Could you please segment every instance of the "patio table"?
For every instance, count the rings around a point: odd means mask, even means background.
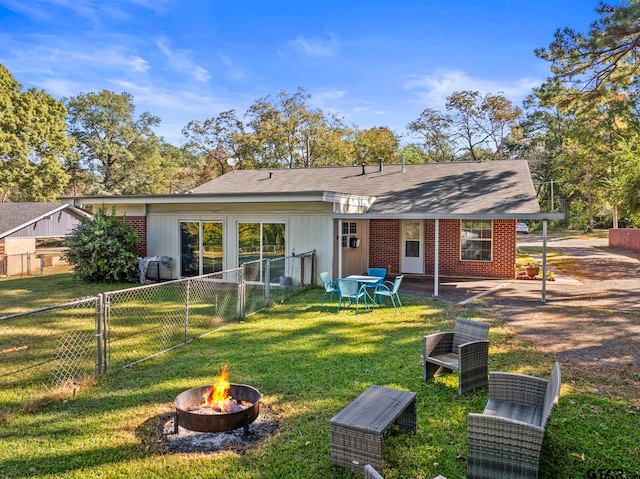
[[[350,275],[343,279],[345,279],[358,281],[358,283],[365,284],[374,284],[380,282],[380,277],[375,276],[357,275]],[[368,287],[365,291],[367,295],[367,299],[371,300],[372,304],[375,305],[375,301],[373,297],[369,294]]]
[[[331,438],[331,461],[337,465],[357,469],[363,469],[366,464],[370,464],[378,470],[382,470],[383,455],[382,448],[382,438],[384,431],[393,425],[412,431],[416,431],[416,393],[372,385],[330,420]]]

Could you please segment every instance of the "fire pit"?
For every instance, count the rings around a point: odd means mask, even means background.
[[[174,403],[176,410],[174,424],[174,433],[177,434],[179,426],[192,431],[203,432],[220,432],[233,430],[243,427],[245,436],[249,431],[249,425],[258,417],[261,395],[258,390],[248,385],[232,384],[227,381],[226,364],[214,384],[190,389],[181,393],[175,398]]]

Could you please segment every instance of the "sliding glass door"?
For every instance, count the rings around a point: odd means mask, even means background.
[[[238,265],[249,263],[255,261],[268,259],[272,260],[285,257],[285,223],[238,223]],[[273,270],[271,272],[272,278],[276,278],[284,272],[284,261],[271,262]],[[260,262],[260,270],[255,272],[263,278],[262,264]]]
[[[201,221],[197,221],[181,221],[180,225],[181,277],[193,276],[223,271],[223,222]]]

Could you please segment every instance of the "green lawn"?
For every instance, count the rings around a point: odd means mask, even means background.
[[[0,478],[283,478],[362,478],[360,473],[331,465],[329,419],[373,383],[417,392],[418,400],[418,431],[414,434],[393,430],[384,438],[385,478],[431,478],[438,474],[454,479],[465,477],[466,414],[483,410],[488,390],[484,389],[458,397],[456,374],[450,374],[425,384],[422,379],[421,344],[423,334],[450,329],[456,314],[490,321],[490,369],[548,376],[554,359],[536,352],[535,345],[521,341],[514,332],[496,319],[441,301],[402,296],[405,306],[396,312],[391,307],[356,315],[352,309],[335,313],[335,304],[320,306],[321,290],[314,288],[205,337],[146,362],[99,379],[96,384],[82,388],[74,395],[16,407],[0,403]],[[564,367],[561,399],[550,423],[541,464],[541,478],[587,478],[589,469],[619,468],[637,474],[640,461],[638,422],[640,403],[631,384]],[[186,389],[209,384],[224,363],[228,365],[231,382],[252,385],[263,393],[263,403],[279,417],[280,425],[275,435],[241,455],[232,452],[213,454],[168,453],[157,430],[171,411],[174,397]],[[0,283],[1,295],[6,284]]]
[[[36,309],[73,300],[103,292],[116,290],[139,286],[139,283],[110,283],[84,284],[75,279],[71,273],[60,273],[42,276],[22,277],[10,277],[0,279],[0,316]]]

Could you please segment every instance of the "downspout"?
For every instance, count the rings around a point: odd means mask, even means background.
[[[435,227],[434,234],[435,238],[434,251],[434,277],[433,296],[438,298],[439,294],[439,260],[438,262],[439,254],[439,219],[435,219]]]

